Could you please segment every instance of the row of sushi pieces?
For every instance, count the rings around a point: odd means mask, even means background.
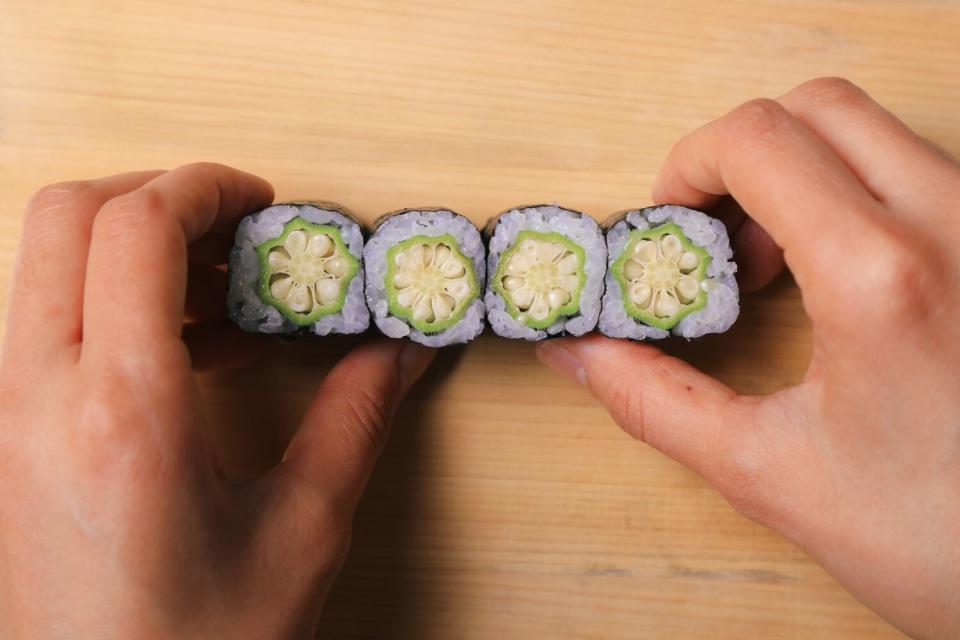
[[[371,316],[378,330],[391,338],[406,338],[433,347],[469,342],[488,326],[501,337],[534,341],[565,335],[579,336],[595,330],[611,337],[641,340],[680,336],[688,339],[729,330],[739,314],[739,299],[731,248],[724,224],[704,213],[676,205],[654,206],[616,214],[602,226],[588,215],[554,205],[528,206],[508,210],[490,221],[483,233],[467,218],[447,209],[405,209],[379,218],[368,236],[355,218],[339,205],[312,202],[274,205],[241,220],[229,258],[228,313],[243,330],[275,334],[349,334],[367,331]]]

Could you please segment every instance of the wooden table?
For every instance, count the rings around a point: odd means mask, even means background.
[[[0,7],[0,270],[7,280],[19,234],[21,208],[32,191],[48,182],[207,159],[238,166],[271,179],[281,199],[312,197],[340,201],[368,220],[401,206],[444,205],[480,221],[514,204],[555,201],[597,215],[648,203],[650,182],[671,144],[684,132],[753,96],[777,94],[809,77],[838,74],[853,78],[923,133],[955,153],[960,151],[960,3],[930,0],[905,3],[848,1],[608,2],[566,0],[246,2],[220,0],[57,2],[5,0]],[[358,515],[353,553],[329,601],[320,635],[331,638],[650,638],[697,639],[896,638],[900,635],[849,596],[790,543],[738,516],[698,477],[621,433],[586,393],[539,366],[529,345],[486,337],[468,347],[445,352],[401,412],[392,442]],[[236,469],[258,469],[274,462],[318,380],[342,345],[284,346],[257,368],[202,377],[219,446]],[[675,349],[685,357],[743,392],[767,393],[801,379],[810,351],[810,334],[797,290],[787,278],[745,300],[742,318],[733,333]]]

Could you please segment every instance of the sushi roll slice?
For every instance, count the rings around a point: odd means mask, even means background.
[[[661,205],[618,214],[605,224],[609,261],[599,329],[604,334],[611,337],[639,340],[664,338],[673,335],[690,339],[713,333],[723,333],[732,326],[739,314],[739,297],[731,248],[725,227],[720,221],[701,212],[677,205]]]
[[[369,312],[364,301],[362,256],[364,241],[361,226],[344,208],[326,203],[289,203],[275,205],[246,217],[239,223],[228,262],[229,282],[227,300],[229,317],[245,331],[275,334],[352,334],[364,332],[369,326]]]
[[[488,224],[488,284],[485,299],[488,321],[494,332],[503,337],[533,341],[561,335],[582,335],[594,329],[599,318],[607,255],[603,234],[594,219],[579,212],[552,205],[542,205],[512,209],[497,216]]]
[[[389,338],[408,338],[431,348],[469,342],[484,330],[484,308],[481,295],[485,272],[485,251],[479,231],[470,220],[450,210],[439,209],[407,209],[385,215],[379,219],[364,251],[367,302],[377,328]]]

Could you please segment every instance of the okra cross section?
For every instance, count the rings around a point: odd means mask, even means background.
[[[633,230],[622,253],[612,266],[613,275],[621,288],[624,308],[628,315],[654,327],[669,330],[689,314],[702,308],[706,302],[707,294],[703,286],[706,279],[706,270],[711,258],[704,249],[691,243],[678,225],[670,223],[645,230]]]
[[[550,326],[561,316],[576,313],[580,294],[585,280],[584,265],[584,254],[583,249],[561,234],[525,230],[520,232],[514,245],[503,254],[493,284],[498,293],[504,298],[508,310],[516,320],[532,328],[542,329]]]
[[[310,325],[322,316],[338,312],[343,306],[348,285],[358,271],[359,261],[346,249],[337,226],[319,225],[294,217],[285,225],[281,235],[256,247],[260,268],[260,296],[263,302],[275,308],[285,317],[300,326]]]
[[[386,280],[389,309],[392,314],[406,320],[423,333],[435,333],[446,329],[459,321],[468,305],[478,296],[478,286],[472,262],[463,255],[455,239],[448,234],[437,236],[418,235],[392,246],[387,253],[387,269]]]

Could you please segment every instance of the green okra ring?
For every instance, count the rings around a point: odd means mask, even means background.
[[[416,235],[392,246],[387,252],[387,270],[385,276],[388,307],[391,314],[405,320],[425,334],[440,333],[459,322],[469,305],[479,294],[479,288],[472,263],[461,251],[457,241],[450,233],[437,236]]]
[[[621,290],[624,309],[628,315],[649,325],[668,331],[689,314],[702,308],[706,304],[707,294],[704,288],[707,267],[712,259],[706,250],[691,243],[677,224],[668,223],[646,230],[633,230],[623,251],[612,266],[612,273]]]
[[[299,326],[311,325],[320,317],[338,312],[343,307],[348,285],[359,269],[359,261],[348,251],[336,226],[315,224],[298,217],[287,222],[280,236],[258,245],[256,251],[260,268],[259,296],[264,303],[274,307],[285,317]]]
[[[492,283],[493,288],[504,300],[507,311],[519,322],[533,329],[547,329],[560,317],[572,315],[578,312],[580,295],[586,281],[584,249],[559,233],[524,230],[518,233],[513,245],[503,253]]]

